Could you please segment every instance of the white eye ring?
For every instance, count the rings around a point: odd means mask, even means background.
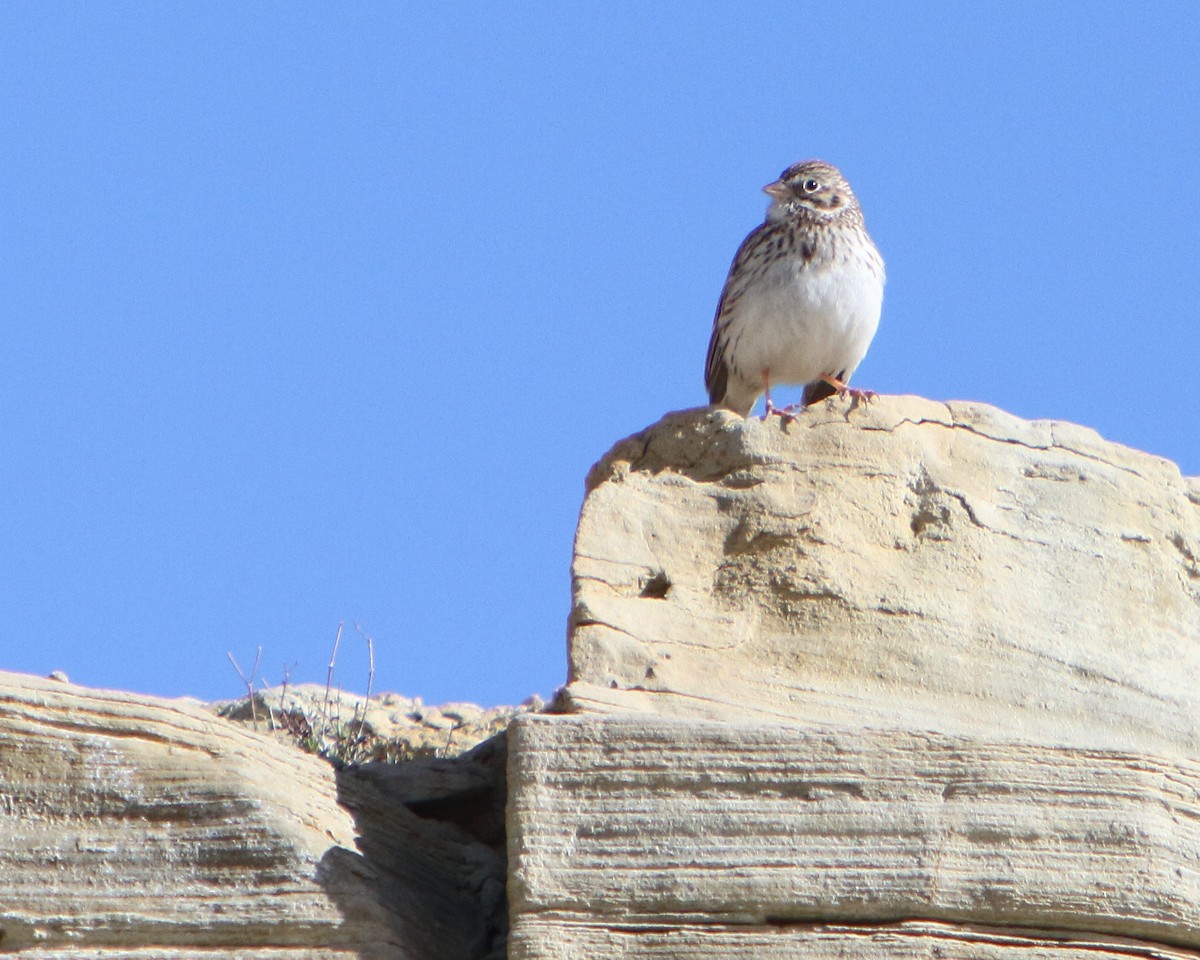
[[[805,180],[802,186],[806,193],[814,193],[820,189],[821,184],[816,178],[810,178]]]

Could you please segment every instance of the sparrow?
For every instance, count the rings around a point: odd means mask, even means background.
[[[710,402],[747,417],[760,395],[765,395],[765,419],[774,413],[791,418],[793,410],[841,393],[869,400],[874,394],[847,386],[876,333],[881,311],[885,272],[883,260],[867,231],[860,205],[847,180],[836,167],[819,159],[793,164],[763,190],[771,198],[764,221],[745,238],[735,256],[717,306],[706,362],[705,382]],[[771,400],[771,386],[778,384],[803,384],[802,404],[777,409]]]

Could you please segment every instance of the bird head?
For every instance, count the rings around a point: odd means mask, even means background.
[[[838,169],[831,164],[818,160],[810,160],[790,166],[778,179],[762,188],[772,200],[768,210],[768,220],[803,214],[814,215],[822,219],[834,218],[847,210],[857,209],[857,201],[847,181]]]

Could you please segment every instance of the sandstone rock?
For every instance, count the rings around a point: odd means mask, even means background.
[[[501,960],[507,940],[513,960],[717,958],[1120,960],[1200,956],[1200,485],[1163,460],[1123,448],[1071,424],[1024,422],[984,406],[884,397],[864,409],[832,400],[786,425],[700,410],[674,414],[615,448],[592,471],[576,541],[568,680],[554,716],[454,703],[436,707],[393,694],[365,699],[316,686],[281,688],[212,708],[0,673],[0,952],[38,960],[247,957]],[[419,756],[403,764],[332,764],[294,749],[294,742],[346,760]],[[449,757],[512,721],[507,735]],[[505,916],[506,844],[512,930]]]
[[[1183,478],[1170,462],[1104,441],[1092,431],[1071,424],[1022,421],[987,406],[885,396],[850,413],[847,402],[818,405],[790,424],[699,410],[677,413],[618,445],[591,471],[575,544],[568,695],[579,708],[599,711],[639,709],[675,715],[831,722],[1025,735],[1050,742],[1172,750],[1200,740],[1200,484]]]
[[[772,924],[758,927],[711,925],[680,926],[662,923],[636,931],[616,929],[601,924],[547,923],[533,944],[518,936],[511,957],[526,960],[589,960],[614,956],[629,960],[791,960],[929,960],[933,958],[984,960],[1123,960],[1142,957],[1157,960],[1194,960],[1195,953],[1154,944],[1060,932],[943,924],[920,920],[877,924]]]
[[[1092,957],[1097,946],[1124,955],[1118,938],[1136,938],[1143,953],[1154,942],[1197,948],[1200,936],[1200,764],[1122,753],[1034,745],[1015,739],[830,727],[748,724],[640,716],[527,716],[510,728],[509,885],[513,923],[510,956],[517,960],[681,955],[793,957],[802,946],[806,956],[882,955],[882,945],[870,935],[890,936],[893,921],[917,919],[989,928],[998,943],[1001,928],[1074,944],[1063,955]],[[898,938],[916,955],[988,956],[971,945],[977,929],[930,935],[917,926]],[[884,925],[834,933],[827,925]]]
[[[1090,430],[1064,423],[1025,422],[983,405],[884,397],[866,407],[831,400],[788,424],[702,410],[680,412],[616,446],[591,472],[576,538],[567,686],[558,709],[583,716],[518,718],[510,729],[509,879],[513,959],[651,957],[1001,957],[1192,956],[1200,942],[1200,485],[1166,461],[1104,441]]]
[[[504,761],[494,745],[460,762],[433,761],[399,775],[369,767],[338,770],[326,762],[217,718],[199,704],[81,688],[57,681],[0,673],[0,953],[41,960],[123,957],[415,958],[476,960],[503,943],[504,914],[495,889],[503,889],[504,856],[496,835],[502,781],[486,774]],[[489,828],[493,836],[483,841],[471,827]]]

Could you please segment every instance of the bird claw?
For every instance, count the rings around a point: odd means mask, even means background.
[[[781,408],[775,406],[768,397],[765,401],[764,411],[762,419],[765,423],[771,416],[779,416],[785,424],[797,420],[796,414],[792,411],[796,409],[799,405],[795,404],[790,404]]]
[[[851,397],[851,411],[861,405],[868,405],[879,397],[875,391],[846,387],[838,394],[842,396],[847,395]]]
[[[854,411],[860,404],[866,405],[878,398],[876,391],[853,388],[837,377],[830,375],[824,375],[820,379],[836,390],[836,394],[839,398],[850,397],[852,402],[850,409]]]

